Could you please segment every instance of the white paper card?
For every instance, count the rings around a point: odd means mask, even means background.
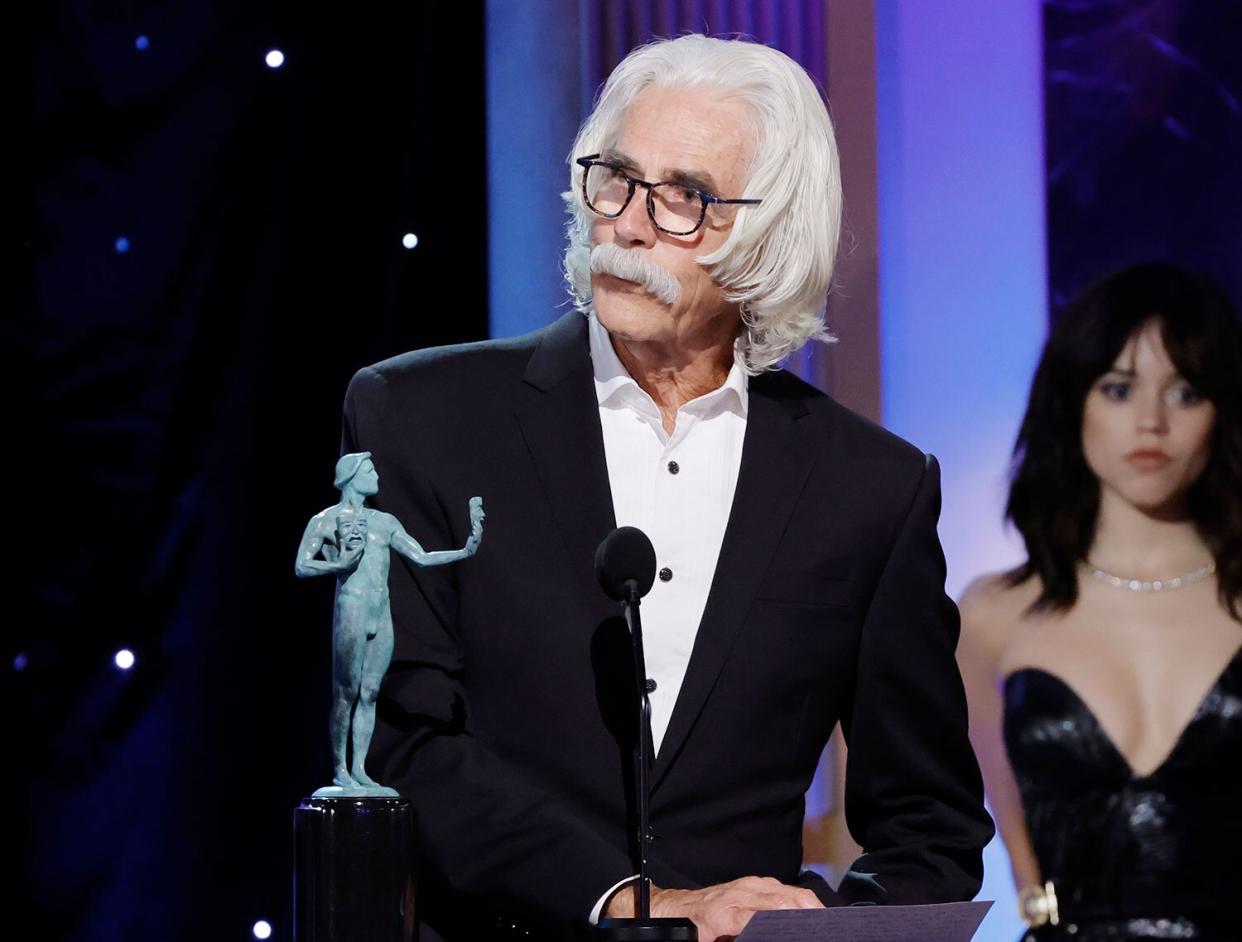
[[[992,902],[960,902],[956,903],[900,906],[896,905],[846,906],[812,910],[772,910],[757,912],[742,933],[736,937],[736,942],[969,942],[991,906]]]

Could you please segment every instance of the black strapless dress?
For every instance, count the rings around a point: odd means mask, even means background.
[[[1004,681],[1004,739],[1024,804],[1028,828],[1043,879],[1053,882],[1060,910],[1059,925],[1035,928],[1023,938],[1040,941],[1097,942],[1104,940],[1194,940],[1198,942],[1239,942],[1242,938],[1242,648],[1217,679],[1163,763],[1151,774],[1138,776],[1073,689],[1053,674],[1033,667],[1017,670]]]

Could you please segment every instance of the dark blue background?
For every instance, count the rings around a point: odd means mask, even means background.
[[[1142,259],[1172,262],[1210,273],[1224,284],[1236,304],[1242,303],[1242,50],[1242,3],[1237,0],[1046,0],[1044,5],[1045,111],[1050,298],[1055,311],[1102,273]]]
[[[294,579],[296,543],[309,516],[331,502],[341,396],[354,369],[400,350],[485,336],[487,295],[482,12],[478,3],[365,6],[191,2],[37,4],[21,31],[24,113],[7,145],[28,161],[10,245],[22,262],[21,292],[4,325],[12,458],[4,464],[22,533],[8,576],[16,590],[5,634],[6,709],[15,722],[5,753],[27,789],[6,829],[7,855],[31,866],[0,929],[6,937],[88,940],[248,939],[255,919],[270,919],[277,939],[289,939],[293,806],[326,779],[331,582]],[[111,665],[121,645],[135,650],[137,666],[125,675]],[[279,71],[264,66],[264,53],[277,46],[288,59]],[[400,245],[406,230],[422,238],[412,253]],[[23,653],[25,670],[8,668]]]

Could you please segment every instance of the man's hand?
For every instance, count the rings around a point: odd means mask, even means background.
[[[696,890],[662,889],[653,885],[651,889],[651,914],[655,917],[683,917],[691,919],[698,929],[700,942],[724,942],[738,935],[756,912],[763,910],[822,908],[822,904],[811,890],[786,885],[770,877],[746,877],[733,881]],[[614,917],[634,917],[636,909],[637,888],[631,884],[617,891],[605,908],[603,915]]]

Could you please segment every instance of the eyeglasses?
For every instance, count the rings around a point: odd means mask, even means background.
[[[639,185],[647,189],[646,202],[648,214],[657,229],[670,235],[681,236],[691,235],[701,227],[709,204],[754,205],[761,203],[761,199],[724,199],[684,183],[671,181],[649,182],[629,176],[621,167],[600,160],[600,153],[576,159],[576,163],[584,169],[582,184],[583,197],[587,207],[604,218],[615,219],[624,212]]]

